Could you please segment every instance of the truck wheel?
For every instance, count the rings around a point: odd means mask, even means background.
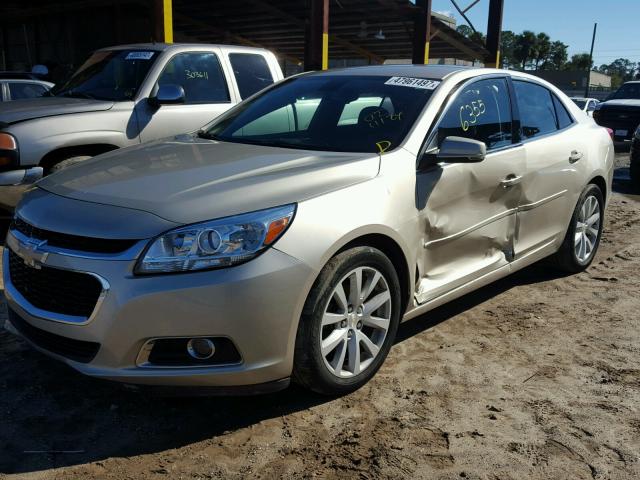
[[[555,255],[555,259],[561,270],[571,273],[577,273],[587,268],[591,263],[597,251],[600,242],[604,220],[604,203],[602,193],[599,187],[590,183],[583,191],[576,206],[568,228],[566,236],[560,249]]]
[[[50,174],[55,173],[61,170],[74,165],[81,162],[93,158],[90,156],[74,156],[76,157],[71,157],[61,161],[61,162],[55,164],[50,168],[49,172]]]
[[[398,276],[390,260],[379,250],[369,247],[356,247],[339,254],[329,261],[319,275],[305,303],[297,334],[294,359],[293,378],[297,383],[316,392],[327,395],[339,395],[349,393],[361,387],[373,377],[384,361],[393,343],[400,320],[401,301]]]

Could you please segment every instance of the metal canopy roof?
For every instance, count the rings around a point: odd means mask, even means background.
[[[300,62],[304,56],[305,20],[308,14],[306,2],[298,0],[234,0],[230,2],[213,2],[206,0],[173,0],[174,29],[177,36],[181,33],[189,37],[212,43],[238,43],[269,48],[279,55],[290,60]],[[407,0],[332,0],[330,4],[329,29],[329,59],[336,59],[365,57],[376,63],[380,63],[386,59],[411,58],[412,50],[413,20],[420,10]],[[487,53],[484,47],[459,34],[435,16],[432,16],[432,36],[430,46],[430,58],[484,59]]]
[[[196,41],[268,47],[281,57],[294,62],[302,62],[304,57],[305,35],[305,24],[310,11],[306,0],[173,0],[173,18],[176,41]],[[387,59],[411,59],[414,20],[421,10],[408,0],[330,0],[329,25],[329,59],[366,58],[372,63],[381,63]],[[49,15],[83,11],[89,16],[93,7],[119,7],[123,15],[127,15],[124,5],[135,5],[149,12],[149,18],[153,23],[153,7],[156,0],[73,0],[67,1],[45,0],[4,0],[0,5],[0,23],[18,23],[27,18],[39,17],[44,20]],[[434,14],[431,19],[430,58],[453,58],[469,60],[486,58],[487,49],[459,34]]]

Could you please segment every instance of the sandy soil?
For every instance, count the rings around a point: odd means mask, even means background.
[[[174,399],[150,398],[112,384],[86,378],[37,353],[6,332],[0,333],[0,477],[37,479],[103,478],[318,478],[541,479],[632,479],[640,476],[640,197],[627,194],[623,156],[599,254],[588,272],[562,278],[543,265],[534,266],[402,326],[396,345],[376,378],[362,390],[341,399],[327,400],[294,388],[266,397]]]

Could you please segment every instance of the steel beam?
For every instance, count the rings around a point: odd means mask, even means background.
[[[413,41],[412,64],[428,64],[429,58],[429,49],[431,34],[430,35],[431,25],[431,0],[416,0],[416,6],[418,10],[416,17],[414,18]]]
[[[492,68],[500,68],[500,44],[503,15],[504,0],[490,0],[489,9],[487,31],[486,49],[489,51],[485,60],[485,66]]]
[[[328,40],[329,0],[308,0],[309,9],[305,24],[304,68],[305,71],[314,70],[326,70],[328,67]]]
[[[173,17],[172,0],[154,0],[154,18],[155,22],[154,29],[154,38],[155,42],[173,43]]]

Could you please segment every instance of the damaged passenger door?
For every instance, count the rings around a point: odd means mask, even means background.
[[[485,77],[462,86],[450,100],[427,141],[427,148],[418,168],[416,200],[423,234],[417,268],[419,275],[416,290],[416,302],[423,304],[467,283],[502,267],[507,268],[513,256],[517,209],[521,192],[520,181],[526,167],[523,147],[514,143],[514,129],[509,85],[504,77]],[[451,137],[463,137],[483,142],[487,145],[484,161],[476,163],[450,163],[437,156],[445,140]]]

